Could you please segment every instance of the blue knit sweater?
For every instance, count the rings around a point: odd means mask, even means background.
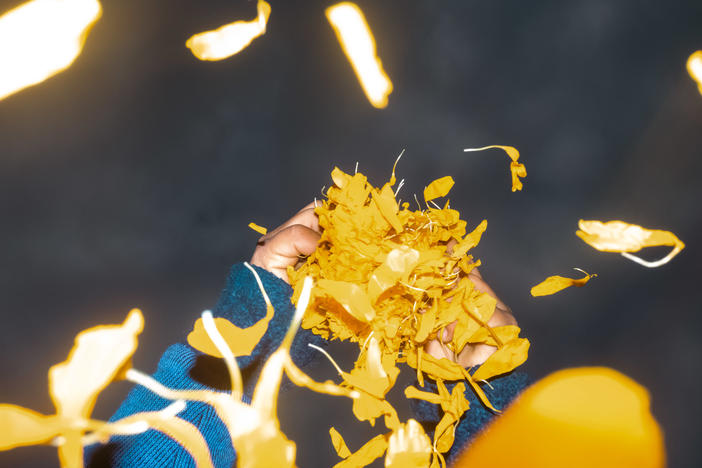
[[[135,436],[113,436],[108,444],[85,447],[86,465],[93,468],[104,467],[141,467],[145,468],[166,467],[188,468],[195,466],[191,456],[174,440],[154,429]],[[175,389],[211,389],[222,391],[229,391],[229,378],[222,360],[204,354],[185,344],[178,343],[169,347],[161,358],[153,377],[166,386]],[[265,270],[255,267],[275,309],[275,313],[263,338],[256,346],[251,355],[237,358],[244,382],[244,401],[249,403],[260,372],[269,355],[280,345],[290,322],[294,309],[290,301],[292,290],[290,286]],[[224,291],[212,313],[216,317],[223,317],[242,328],[251,326],[265,316],[265,304],[251,272],[240,263],[231,268]],[[215,468],[229,468],[235,465],[236,455],[227,430],[211,406],[198,402],[187,402],[187,408],[177,416],[197,426],[208,444]],[[466,393],[472,408],[457,427],[455,443],[449,455],[449,461],[481,426],[493,416],[484,408],[469,389]],[[110,420],[114,421],[141,411],[158,411],[172,403],[139,386],[135,386]],[[486,388],[487,395],[498,409],[507,404],[526,384],[526,375],[514,373],[491,382],[493,389]],[[323,339],[307,330],[300,329],[291,348],[291,356],[298,366],[303,367],[311,361],[315,352],[307,344],[323,345]],[[431,432],[441,416],[440,407],[414,399],[413,406],[417,419]],[[425,389],[436,391],[427,381]]]

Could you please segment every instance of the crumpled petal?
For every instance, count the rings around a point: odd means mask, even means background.
[[[346,444],[342,436],[334,427],[330,427],[329,431],[333,446],[336,452],[341,458],[345,458],[350,457],[351,453]]]
[[[668,262],[684,248],[685,244],[670,231],[647,229],[637,225],[616,220],[604,223],[594,220],[589,221],[579,220],[579,229],[576,233],[582,240],[597,250],[609,252],[619,252],[627,258],[640,264],[651,268],[660,266]],[[655,246],[673,246],[673,250],[665,257],[657,261],[649,262],[630,254],[630,252],[637,252],[643,248]]]
[[[423,193],[426,202],[437,198],[446,196],[449,192],[453,186],[455,182],[451,176],[447,176],[437,179],[432,182],[425,188]]]
[[[388,436],[385,434],[380,434],[371,439],[355,452],[345,459],[335,465],[334,468],[355,468],[367,466],[385,453],[388,445]]]
[[[528,340],[523,338],[516,338],[506,343],[491,355],[478,369],[473,375],[473,379],[477,381],[485,380],[492,377],[506,373],[511,371],[526,361],[530,344]]]

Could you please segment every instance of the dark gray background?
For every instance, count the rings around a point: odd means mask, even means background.
[[[370,107],[322,12],[331,2],[274,2],[267,33],[238,55],[215,64],[197,61],[183,45],[191,34],[256,14],[254,1],[175,2],[126,0],[105,2],[103,16],[90,35],[83,53],[68,71],[0,102],[0,295],[3,324],[0,346],[0,400],[51,413],[46,370],[66,357],[76,332],[95,324],[120,322],[131,307],[142,307],[147,322],[135,360],[136,367],[151,372],[165,346],[182,338],[201,311],[215,303],[230,264],[250,258],[257,235],[246,227],[250,220],[273,228],[321,192],[334,165],[351,172],[355,164],[378,186],[387,180],[396,155],[406,149],[397,174],[408,181],[400,195],[407,199],[434,178],[451,174],[457,182],[450,199],[473,227],[486,217],[490,225],[477,251],[486,278],[513,309],[533,345],[527,368],[535,379],[567,366],[608,365],[628,374],[651,390],[653,411],[664,429],[670,466],[702,466],[699,444],[701,328],[699,299],[702,145],[702,97],[684,68],[687,57],[702,46],[702,1],[360,1],[375,34],[381,58],[395,86],[386,110]],[[349,403],[295,389],[281,395],[282,429],[298,443],[298,465],[326,467],[336,462],[326,432],[330,423],[338,426],[354,450],[374,432],[352,418]],[[579,218],[625,221],[674,231],[688,246],[672,263],[654,271],[590,248],[574,235]],[[528,289],[551,274],[573,274],[572,266],[600,274],[585,287],[534,299]],[[461,149],[492,144],[516,145],[528,170],[524,192],[511,193],[507,157],[500,152],[463,153]],[[0,466],[57,466],[52,448],[24,448],[0,454]],[[95,414],[107,418],[129,386],[118,382],[101,397]],[[350,366],[354,347],[333,347],[336,358]],[[326,362],[311,371],[317,378],[335,378]],[[2,11],[19,3],[3,1]]]

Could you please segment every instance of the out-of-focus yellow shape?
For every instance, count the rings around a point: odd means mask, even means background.
[[[479,148],[468,148],[464,149],[464,152],[480,151],[493,148],[498,148],[505,151],[512,161],[510,164],[510,169],[512,177],[512,191],[522,190],[523,185],[519,177],[523,178],[527,176],[525,165],[517,162],[520,156],[519,152],[515,147],[500,145],[491,145]]]
[[[684,248],[685,244],[670,231],[658,230],[650,230],[634,224],[630,224],[622,221],[611,221],[604,223],[593,220],[589,221],[579,220],[579,229],[576,233],[582,240],[597,250],[609,252],[620,252],[622,256],[642,265],[651,268],[658,267],[668,262]],[[638,251],[644,248],[655,246],[672,246],[673,250],[666,256],[659,260],[651,262],[642,259],[629,253]]]
[[[59,416],[66,419],[80,420],[89,418],[98,395],[116,376],[128,362],[137,347],[137,337],[143,329],[143,317],[140,310],[132,309],[122,325],[102,325],[85,330],[76,337],[75,344],[66,361],[53,366],[49,371],[49,391]],[[83,430],[76,430],[62,432],[66,442],[58,448],[59,456],[63,466],[79,466],[83,456],[81,438]]]
[[[451,176],[447,176],[440,178],[433,181],[425,188],[423,193],[426,202],[438,198],[446,196],[449,192],[453,186],[455,182]]]
[[[195,34],[186,41],[186,45],[199,60],[217,61],[227,58],[239,52],[245,48],[256,38],[265,33],[267,22],[271,12],[271,5],[263,0],[259,0],[257,4],[257,18],[250,21],[238,21],[222,26],[215,30]]]
[[[32,0],[17,7],[0,16],[0,100],[26,87],[39,83],[69,67],[81,52],[90,28],[101,15],[101,6],[98,0]]]
[[[586,276],[579,279],[575,279],[559,276],[557,275],[549,277],[537,285],[531,288],[531,295],[535,297],[540,296],[551,295],[571,286],[583,287],[592,277],[598,276],[595,274],[589,274],[583,272]]]
[[[697,82],[700,94],[702,94],[702,49],[693,53],[688,59],[687,64],[686,63],[688,72],[692,78]]]
[[[16,447],[30,445],[45,443],[49,441],[60,432],[61,426],[59,419],[54,416],[46,416],[28,409],[14,405],[4,404],[0,404],[0,450],[8,450]]]
[[[334,427],[330,427],[329,431],[333,446],[335,450],[339,457],[346,458],[351,455],[351,453],[346,444],[342,436]]]
[[[432,446],[429,438],[420,424],[415,419],[409,419],[407,423],[402,425],[390,435],[388,442],[385,464],[385,468],[424,468],[429,466],[429,461],[432,451]]]
[[[662,468],[665,464],[665,451],[661,429],[650,412],[649,395],[645,388],[626,376],[612,369],[595,367],[568,369],[556,372],[539,381],[523,392],[509,408],[478,436],[471,446],[461,455],[454,466],[458,468],[489,466],[517,466],[525,468],[593,468]]]
[[[260,226],[255,223],[251,222],[252,223],[249,223],[248,227],[257,232],[263,235],[266,235],[267,233],[267,228]]]
[[[349,2],[342,2],[325,9],[326,15],[337,36],[342,48],[353,68],[370,103],[377,108],[383,108],[387,106],[388,96],[393,90],[393,86],[388,76],[383,69],[381,62],[376,53],[376,43],[362,11],[356,4]]]

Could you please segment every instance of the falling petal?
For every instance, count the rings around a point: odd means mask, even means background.
[[[256,38],[265,33],[267,22],[271,12],[271,5],[264,0],[259,0],[257,4],[257,18],[250,21],[238,21],[222,26],[215,30],[195,34],[186,41],[186,45],[198,59],[212,61],[222,60],[236,54],[245,48]]]
[[[344,52],[352,66],[369,101],[375,108],[383,108],[387,106],[388,96],[392,91],[393,87],[389,78],[383,69],[381,62],[377,56],[375,40],[362,11],[356,4],[349,2],[342,2],[325,9],[326,16],[335,32]]]
[[[591,278],[598,276],[595,274],[589,274],[585,273],[586,277],[575,279],[559,276],[558,275],[549,277],[537,285],[531,288],[531,295],[535,297],[540,296],[551,295],[556,293],[571,286],[583,287]]]
[[[380,434],[371,439],[358,450],[334,466],[334,468],[355,468],[367,466],[385,453],[388,445],[388,435]]]
[[[522,190],[523,185],[520,179],[527,176],[525,165],[517,162],[520,156],[519,152],[515,147],[500,145],[491,145],[479,148],[470,148],[464,149],[464,152],[480,151],[493,148],[498,148],[505,151],[512,161],[510,164],[510,168],[512,179],[512,191]]]
[[[339,457],[344,458],[350,457],[351,453],[346,444],[343,438],[339,432],[332,426],[329,431],[332,443],[335,450]]]
[[[644,266],[652,268],[663,265],[668,262],[684,248],[685,244],[670,231],[658,230],[650,230],[634,224],[630,224],[622,221],[610,221],[605,223],[594,221],[579,220],[579,229],[576,233],[582,240],[597,250],[609,252],[620,252],[623,256]],[[656,246],[672,246],[673,250],[665,257],[657,261],[649,262],[629,253],[636,252],[643,248]]]
[[[429,465],[429,461],[432,451],[432,444],[421,425],[415,419],[409,419],[406,424],[402,424],[398,429],[394,431],[389,438],[385,462],[385,468],[424,468]]]
[[[688,59],[687,64],[687,68],[688,72],[693,79],[697,83],[700,94],[702,94],[702,49],[693,53]]]
[[[46,416],[28,409],[13,405],[5,404],[0,404],[0,451],[7,450],[17,447],[38,444],[46,443],[59,434],[62,425],[59,418],[52,416]]]
[[[446,176],[441,178],[440,178],[433,181],[425,188],[423,194],[426,202],[437,198],[446,196],[449,192],[453,186],[455,182],[451,176]]]
[[[257,232],[263,235],[266,235],[267,233],[267,228],[260,226],[252,222],[250,223],[249,223],[248,227]]]
[[[0,69],[0,100],[26,87],[37,84],[69,67],[80,54],[91,27],[101,16],[101,4],[96,0],[32,0],[17,7],[0,16]]]
[[[478,369],[472,376],[474,380],[480,381],[512,371],[521,364],[526,361],[530,344],[528,340],[523,338],[515,338],[496,350]]]

